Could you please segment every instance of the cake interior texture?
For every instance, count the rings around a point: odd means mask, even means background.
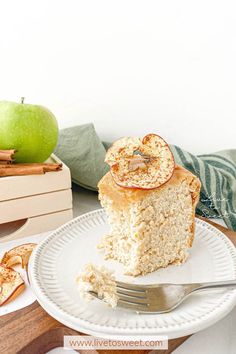
[[[161,187],[151,190],[142,190],[119,187],[114,181],[109,171],[99,183],[99,197],[102,205],[105,209],[107,214],[111,229],[109,234],[104,236],[99,247],[104,249],[106,259],[114,259],[122,263],[125,267],[125,274],[135,276],[155,271],[159,268],[166,267],[170,264],[179,264],[186,261],[188,254],[188,250],[192,245],[194,237],[195,225],[195,208],[199,198],[200,188],[200,182],[196,176],[180,166],[176,166],[173,175],[169,181]]]
[[[77,278],[76,281],[78,285],[79,295],[86,300],[90,300],[94,298],[89,292],[91,291],[96,293],[99,299],[103,300],[107,303],[112,307],[116,307],[118,298],[116,291],[116,284],[114,276],[112,272],[106,268],[102,266],[97,266],[89,262],[81,273]]]

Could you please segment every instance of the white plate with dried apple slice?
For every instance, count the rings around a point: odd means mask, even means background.
[[[105,261],[102,254],[98,252],[96,245],[109,228],[104,210],[101,209],[82,215],[56,230],[43,241],[32,254],[29,265],[29,274],[32,286],[38,300],[45,310],[59,321],[76,330],[85,333],[108,338],[117,338],[123,336],[148,335],[168,335],[171,339],[197,332],[211,325],[226,315],[236,304],[236,290],[203,292],[191,296],[172,312],[159,315],[151,314],[138,314],[118,307],[113,309],[106,304],[98,300],[94,300],[89,303],[80,298],[77,287],[76,278],[87,262],[105,266],[114,271],[116,279],[136,283],[155,283],[165,282],[183,283],[236,279],[236,252],[234,246],[223,233],[203,221],[196,219],[196,235],[191,254],[187,262],[179,266],[172,265],[168,267],[146,275],[133,278],[123,275],[123,266],[115,261]]]
[[[16,310],[29,304],[34,301],[34,297],[29,287],[27,275],[27,268],[29,259],[32,252],[36,245],[35,243],[29,243],[18,245],[12,248],[6,248],[10,245],[7,243],[2,245],[1,250],[5,248],[5,252],[1,258],[0,263],[0,316]],[[22,293],[25,295],[22,298]],[[12,241],[9,243],[12,244]]]

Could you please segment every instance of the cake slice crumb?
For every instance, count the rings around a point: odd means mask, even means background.
[[[76,280],[78,287],[79,293],[82,298],[88,301],[95,298],[88,292],[92,291],[98,294],[98,298],[109,304],[114,309],[117,305],[118,297],[117,295],[115,278],[112,271],[109,270],[103,266],[98,266],[90,263],[85,266],[83,271],[78,276]]]

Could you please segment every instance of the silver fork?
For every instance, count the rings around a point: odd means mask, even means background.
[[[171,284],[171,283],[151,285],[130,284],[117,281],[116,284],[116,290],[118,297],[118,306],[133,310],[133,311],[147,313],[163,313],[171,311],[179,305],[191,294],[200,291],[221,288],[236,289],[236,280],[231,280],[229,281],[225,281],[202,283],[178,284]],[[89,293],[99,299],[98,294],[92,291]]]

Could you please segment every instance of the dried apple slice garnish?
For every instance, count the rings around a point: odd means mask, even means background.
[[[142,140],[137,138],[123,138],[115,142],[109,150],[108,150],[105,161],[111,166],[111,173],[115,182],[120,186],[127,188],[148,189],[153,189],[159,187],[168,181],[171,177],[174,170],[175,164],[173,155],[167,143],[159,136],[155,134],[147,134]]]
[[[111,166],[115,164],[122,158],[130,157],[133,156],[134,151],[138,150],[141,142],[139,138],[131,137],[124,137],[114,142],[110,148],[108,150],[106,154],[105,161],[107,164]]]
[[[16,298],[24,289],[25,285],[24,286],[24,281],[21,277],[19,273],[3,264],[0,264],[0,306]]]
[[[15,247],[5,253],[1,261],[1,263],[6,265],[8,267],[14,266],[19,264],[23,267],[21,268],[26,268],[31,254],[33,250],[36,246],[38,244],[32,243],[26,243],[28,244],[23,244]]]

